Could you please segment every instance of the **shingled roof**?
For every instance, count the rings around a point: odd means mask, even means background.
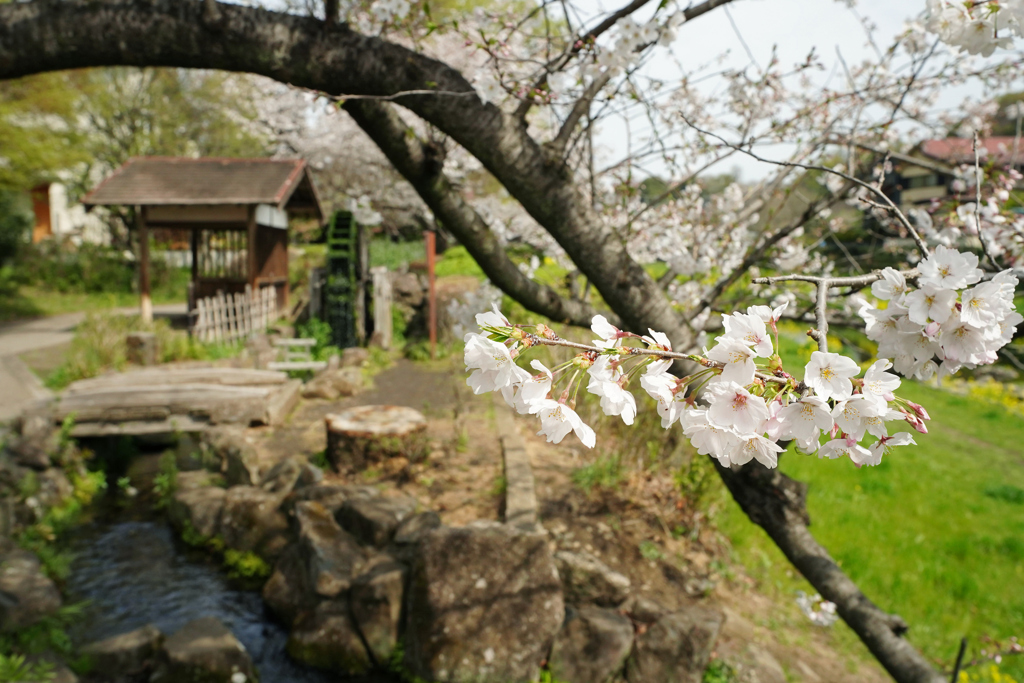
[[[82,203],[87,206],[106,205],[183,205],[268,204],[290,209],[311,210],[322,217],[322,211],[304,160],[149,157],[137,157],[130,160],[83,198]]]
[[[942,139],[925,140],[921,143],[919,149],[926,156],[953,164],[974,163],[973,140],[968,138],[946,138]],[[1024,150],[1018,153],[1017,158],[1013,159],[1014,136],[996,136],[979,139],[981,159],[983,163],[993,161],[998,164],[1009,164],[1012,160],[1018,163],[1024,160]]]

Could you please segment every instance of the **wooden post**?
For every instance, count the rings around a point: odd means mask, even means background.
[[[248,273],[247,280],[255,290],[258,286],[258,271],[257,250],[256,245],[257,239],[256,206],[248,206],[248,213],[247,229],[248,237],[247,251],[248,261]]]
[[[436,359],[437,330],[435,281],[436,233],[432,231],[426,231],[426,252],[428,283],[428,327],[431,359]]]
[[[374,328],[373,339],[384,349],[390,349],[393,340],[392,293],[390,280],[386,266],[378,266],[370,269],[372,279],[373,297],[373,312]]]
[[[199,246],[199,229],[193,227],[190,231],[191,270],[190,294],[188,304],[190,312],[196,308],[197,287],[199,270],[198,256]]]
[[[138,242],[139,284],[140,300],[140,316],[143,323],[152,323],[153,316],[150,285],[149,254],[149,236],[146,218],[146,208],[139,205],[136,209],[138,232],[137,238]]]

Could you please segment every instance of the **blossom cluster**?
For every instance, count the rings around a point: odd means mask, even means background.
[[[834,624],[838,618],[836,604],[824,599],[818,594],[809,596],[803,591],[797,591],[796,604],[805,615],[816,625],[824,627],[828,627]]]
[[[857,465],[877,465],[892,447],[915,443],[910,432],[890,433],[889,422],[899,421],[924,434],[929,416],[923,407],[894,395],[902,380],[888,371],[893,365],[888,359],[878,360],[858,379],[861,369],[853,359],[834,352],[813,351],[801,382],[785,371],[777,350],[779,320],[786,307],[754,306],[724,317],[724,331],[714,347],[698,355],[674,353],[668,336],[650,329],[644,337],[615,327],[600,315],[594,317],[591,329],[598,337],[590,347],[564,341],[545,325],[528,326],[512,325],[496,308],[475,318],[484,334],[466,334],[465,363],[472,372],[466,383],[476,392],[498,391],[519,413],[536,415],[541,421],[540,433],[556,444],[573,431],[585,446],[593,448],[597,435],[574,410],[580,387],[600,398],[601,411],[632,425],[637,412],[637,400],[628,387],[636,382],[656,404],[663,429],[678,424],[700,454],[714,456],[722,465],[741,465],[755,459],[768,468],[776,467],[784,442],[795,441],[802,452],[832,459],[848,457]],[[515,360],[534,345],[569,346],[582,351],[552,370],[533,359],[534,375],[517,364]],[[697,362],[699,369],[683,378],[668,372],[674,360]],[[861,444],[869,435],[876,440],[868,445]]]
[[[1024,3],[989,0],[966,2],[962,0],[928,0],[928,17],[925,29],[936,34],[946,44],[960,48],[970,54],[979,54],[987,58],[998,48],[1011,48],[1014,36],[1024,37]]]
[[[903,274],[891,268],[882,271],[882,278],[872,284],[872,295],[888,303],[884,309],[865,303],[860,312],[866,323],[866,335],[878,344],[878,357],[892,360],[895,370],[904,376],[926,379],[936,374],[951,375],[963,367],[970,369],[995,362],[998,350],[1012,340],[1015,329],[1024,319],[1014,308],[1013,298],[1018,279],[1008,270],[1000,272],[989,280],[982,282],[983,272],[978,266],[978,256],[970,252],[961,252],[939,245],[918,267],[917,288],[911,287]]]

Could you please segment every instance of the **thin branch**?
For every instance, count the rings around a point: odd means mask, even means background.
[[[898,207],[882,190],[860,179],[843,172],[823,166],[767,159],[756,154],[751,150],[742,147],[729,142],[722,137],[712,132],[701,129],[690,122],[684,115],[683,120],[698,132],[716,138],[723,144],[743,153],[760,162],[783,166],[787,166],[819,171],[833,174],[866,189],[879,197],[889,210],[907,230],[914,240],[923,257],[927,258],[930,254],[927,246],[914,227]]]
[[[597,95],[612,78],[612,72],[608,71],[595,78],[582,95],[578,98],[555,138],[548,144],[555,154],[561,155],[580,120],[588,114],[593,100]]]
[[[687,354],[659,349],[646,349],[638,347],[618,347],[622,351],[626,351],[625,356],[647,356],[659,359],[669,359],[690,361],[709,368],[723,368],[724,364],[693,354]],[[610,355],[608,349],[569,341],[556,337],[552,339],[530,333],[526,333],[531,345],[558,346],[599,354]],[[784,385],[788,383],[793,383],[791,379],[758,372],[754,375],[761,380]],[[804,386],[800,383],[796,385],[800,389]]]
[[[978,237],[985,255],[994,268],[999,269],[998,265],[989,249],[982,230],[980,210],[981,204],[981,196],[982,174],[980,166],[980,159],[978,149],[978,132],[974,131],[972,144],[975,166],[975,179],[976,197],[974,213],[975,221],[975,227],[978,233]]]
[[[827,353],[828,349],[827,334],[828,330],[827,309],[827,300],[829,285],[828,279],[823,279],[817,284],[816,305],[816,328],[813,335],[817,341],[821,352]]]
[[[756,284],[771,285],[781,282],[792,281],[808,282],[820,285],[824,283],[831,287],[849,286],[854,287],[863,287],[883,278],[881,271],[874,271],[866,275],[847,277],[827,277],[804,275],[787,275],[755,278],[751,281]],[[905,279],[909,280],[919,278],[919,272],[914,269],[899,272]]]

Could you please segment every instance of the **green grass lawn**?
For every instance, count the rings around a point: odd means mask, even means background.
[[[905,381],[898,394],[926,406],[932,417],[927,435],[915,434],[918,445],[895,449],[878,467],[857,468],[849,460],[831,461],[789,452],[780,460],[783,473],[809,483],[808,505],[814,534],[870,598],[884,609],[901,614],[911,626],[908,638],[931,658],[950,666],[961,637],[967,635],[975,653],[983,635],[999,639],[1024,635],[1024,419],[999,405],[955,395],[932,386]],[[814,591],[798,576],[760,528],[752,525],[732,500],[718,520],[738,556],[763,589],[783,600],[792,600],[796,590]],[[1024,657],[1008,657],[1001,671],[1024,680]],[[795,344],[783,342],[788,368],[797,354]]]
[[[108,309],[139,306],[138,294],[128,292],[84,293],[57,292],[33,287],[22,286],[14,290],[0,290],[0,322],[18,319],[61,314],[80,311],[85,312],[101,311]],[[185,297],[185,292],[167,292],[156,290],[152,297],[154,304],[173,303],[183,301]]]

